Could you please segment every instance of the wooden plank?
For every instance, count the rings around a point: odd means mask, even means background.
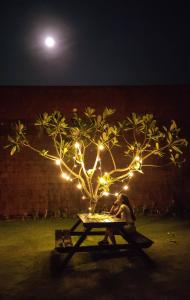
[[[81,246],[76,248],[74,247],[56,247],[55,250],[60,253],[68,253],[73,251],[76,252],[85,252],[102,251],[106,251],[104,250],[110,251],[119,250],[123,250],[131,248],[131,245],[127,244],[118,244],[114,245],[105,245],[101,246],[97,245],[91,246]]]
[[[132,232],[130,233],[126,232],[124,228],[120,228],[120,231],[123,238],[128,242],[137,246],[141,248],[149,248],[154,242],[142,234],[137,231]]]
[[[86,213],[88,214],[78,214],[78,218],[82,221],[84,226],[86,227],[97,228],[114,227],[118,227],[122,226],[126,224],[126,221],[121,220],[120,218],[115,218],[117,217],[107,214],[100,214],[94,213],[96,214],[92,214]]]
[[[70,230],[70,232],[76,231],[74,230],[80,225],[81,221],[79,218],[75,223]]]
[[[86,235],[93,236],[104,236],[105,234],[105,230],[103,231],[104,230],[100,231],[91,231]],[[72,235],[70,236],[82,236],[80,235],[84,232],[80,231],[77,231],[69,233]],[[118,231],[115,235],[121,235]]]

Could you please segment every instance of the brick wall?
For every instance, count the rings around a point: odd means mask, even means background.
[[[54,164],[27,151],[22,152],[16,156],[10,157],[6,151],[2,149],[3,145],[7,143],[6,137],[10,127],[10,123],[18,119],[23,119],[29,122],[35,119],[38,114],[45,111],[51,112],[56,109],[64,111],[66,115],[70,115],[72,108],[76,107],[80,110],[87,106],[96,107],[99,111],[106,106],[117,108],[116,118],[117,120],[132,112],[149,112],[154,113],[156,117],[167,122],[175,118],[182,128],[185,135],[189,137],[189,127],[190,123],[189,119],[188,102],[190,95],[190,87],[178,87],[0,87],[0,97],[1,101],[0,114],[0,142],[1,146],[0,155],[0,215],[45,214],[46,210],[55,215],[60,213],[60,211],[68,211],[73,213],[87,206],[86,202],[82,199],[79,191],[73,187],[72,183],[66,183],[61,180],[58,170]],[[151,206],[155,200],[158,210],[164,210],[173,199],[178,202],[178,208],[189,207],[189,202],[190,190],[189,186],[190,176],[190,167],[188,160],[185,167],[181,169],[164,169],[156,170],[152,169],[146,170],[145,175],[137,175],[132,182],[128,193],[133,202],[136,207],[144,205]],[[34,133],[31,132],[31,138],[34,138]],[[108,199],[104,203],[107,205]]]

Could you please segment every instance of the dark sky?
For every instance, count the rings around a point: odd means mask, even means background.
[[[190,84],[190,23],[189,10],[187,5],[188,1],[177,1],[115,0],[102,0],[98,1],[88,0],[63,0],[57,1],[27,0],[19,1],[15,0],[7,1],[0,6],[0,85],[122,85],[167,84]],[[56,46],[53,50],[45,48],[43,42],[46,35],[53,35],[56,41]]]

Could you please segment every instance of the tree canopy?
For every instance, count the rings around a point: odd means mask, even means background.
[[[83,199],[89,199],[89,210],[94,211],[97,202],[101,197],[120,193],[123,189],[127,191],[129,182],[135,173],[144,173],[146,167],[160,167],[164,165],[173,165],[179,167],[185,161],[183,153],[183,149],[187,146],[187,139],[180,137],[181,131],[177,126],[175,121],[171,120],[169,126],[159,125],[153,115],[148,113],[144,114],[133,113],[125,118],[124,120],[116,121],[113,117],[115,110],[111,108],[105,108],[102,113],[97,113],[94,108],[87,107],[84,112],[78,113],[77,109],[73,109],[73,115],[67,120],[60,111],[54,111],[51,115],[45,112],[35,121],[34,126],[40,129],[50,140],[50,144],[45,143],[42,148],[41,143],[37,146],[33,145],[32,141],[25,125],[20,121],[16,123],[14,136],[8,136],[9,144],[5,147],[10,149],[10,154],[13,155],[18,152],[23,148],[28,148],[47,159],[54,161],[60,167],[60,174],[64,180],[73,182],[81,192]],[[114,189],[117,185],[117,191]]]

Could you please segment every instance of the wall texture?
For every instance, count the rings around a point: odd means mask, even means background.
[[[10,130],[11,124],[20,119],[30,123],[41,113],[45,111],[50,112],[57,110],[61,110],[68,117],[71,113],[73,108],[78,108],[79,111],[88,106],[94,107],[100,112],[105,106],[116,108],[115,118],[119,120],[134,111],[140,113],[149,112],[154,114],[156,118],[167,124],[171,119],[175,119],[182,130],[184,136],[188,138],[190,134],[189,130],[190,126],[189,110],[190,86],[168,86],[114,87],[0,87],[0,135],[1,139],[0,158],[0,215],[7,216],[11,216],[31,214],[44,214],[48,211],[52,214],[56,215],[63,211],[75,212],[86,207],[85,200],[82,200],[80,193],[70,184],[63,182],[55,165],[25,150],[13,158],[2,148],[7,142],[7,135]],[[189,185],[190,177],[189,149],[187,152],[187,162],[182,169],[166,168],[158,170],[147,170],[144,176],[141,175],[135,176],[130,187],[129,195],[136,207],[145,205],[150,207],[154,204],[160,211],[164,211],[169,204],[174,200],[177,204],[178,210],[189,209],[190,187]],[[30,131],[31,138],[34,138],[35,132]]]

